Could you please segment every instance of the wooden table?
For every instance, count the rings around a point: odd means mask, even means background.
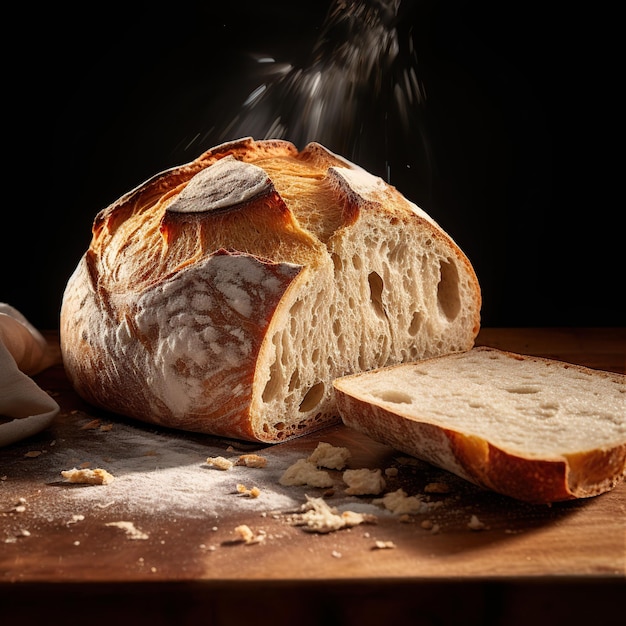
[[[68,611],[84,617],[87,625],[110,623],[123,613],[128,624],[212,623],[329,624],[410,623],[427,624],[575,624],[580,617],[599,625],[623,604],[626,576],[626,482],[597,498],[537,507],[487,492],[338,425],[297,440],[267,447],[159,429],[93,409],[80,400],[70,387],[61,366],[38,375],[37,382],[57,399],[62,411],[49,429],[30,439],[0,450],[0,617],[15,617],[15,624],[68,622]],[[395,468],[398,476],[388,476],[388,491],[401,487],[409,494],[424,494],[427,483],[446,483],[449,492],[429,495],[430,511],[401,519],[364,497],[344,495],[340,472],[333,472],[334,490],[281,486],[278,480],[288,465],[309,453],[322,441],[350,449],[350,467]],[[626,328],[508,328],[484,328],[476,343],[583,364],[626,374]],[[375,515],[375,522],[323,534],[308,533],[292,522],[307,497],[323,497],[332,507]],[[59,472],[81,466],[106,468],[116,479],[109,485],[69,485]],[[266,468],[239,467],[222,472],[205,463],[208,457],[223,456],[232,459],[251,451],[267,458]],[[236,528],[245,524],[260,541],[246,545]],[[237,485],[260,488],[257,499],[237,491]],[[479,531],[469,527],[473,515],[484,526]]]

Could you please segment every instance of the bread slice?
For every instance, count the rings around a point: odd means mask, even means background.
[[[288,141],[243,139],[216,146],[188,164],[157,174],[95,216],[92,242],[67,283],[62,303],[60,332],[65,368],[77,392],[90,403],[121,414],[173,428],[272,443],[310,432],[338,420],[331,380],[342,375],[472,347],[480,325],[481,294],[475,272],[467,257],[435,221],[390,185],[314,142],[300,151]]]
[[[626,470],[626,376],[587,368],[559,361],[508,352],[486,347],[476,347],[469,351],[344,377],[334,380],[339,411],[345,424],[399,450],[447,470],[482,487],[525,501],[543,503],[593,496],[610,490],[624,477]]]

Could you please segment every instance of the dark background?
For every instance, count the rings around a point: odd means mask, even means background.
[[[622,326],[623,267],[621,206],[609,191],[610,181],[619,176],[619,160],[613,156],[615,130],[606,116],[619,80],[607,67],[610,24],[617,16],[558,11],[549,3],[446,0],[404,0],[399,27],[404,42],[411,35],[427,100],[414,110],[416,136],[380,135],[381,112],[374,101],[363,105],[363,136],[370,139],[353,150],[354,144],[329,140],[326,145],[383,177],[392,162],[390,182],[429,213],[451,234],[475,266],[483,291],[483,326]],[[5,188],[0,299],[18,308],[39,328],[56,328],[65,283],[90,242],[92,221],[98,211],[160,170],[187,162],[217,143],[223,120],[235,112],[256,83],[250,54],[263,53],[294,63],[305,63],[330,5],[329,1],[216,3],[207,1],[160,4],[152,2],[84,4],[84,12],[50,3],[36,9],[27,4],[7,27],[16,35],[4,63]]]

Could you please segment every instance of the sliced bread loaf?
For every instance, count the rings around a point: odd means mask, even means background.
[[[474,269],[457,244],[430,216],[387,183],[315,142],[300,150],[287,141],[242,139],[213,147],[188,164],[159,173],[100,212],[94,219],[92,241],[66,285],[60,315],[60,332],[65,370],[76,391],[88,402],[111,411],[164,426],[234,438],[273,443],[311,432],[338,421],[332,379],[349,373],[471,348],[480,326],[481,292]]]
[[[516,354],[486,347],[477,347],[468,351],[380,369],[340,378],[334,381],[339,412],[345,424],[397,449],[454,473],[480,486],[524,501],[550,502],[593,496],[611,490],[626,474],[626,376],[533,356]]]

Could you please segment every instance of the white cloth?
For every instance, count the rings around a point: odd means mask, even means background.
[[[59,411],[59,406],[50,395],[41,389],[31,377],[51,366],[61,362],[60,351],[57,346],[50,345],[42,334],[16,309],[5,303],[0,303],[0,416],[4,418],[14,418],[10,421],[0,420],[0,446],[5,446],[41,431],[50,424]]]

